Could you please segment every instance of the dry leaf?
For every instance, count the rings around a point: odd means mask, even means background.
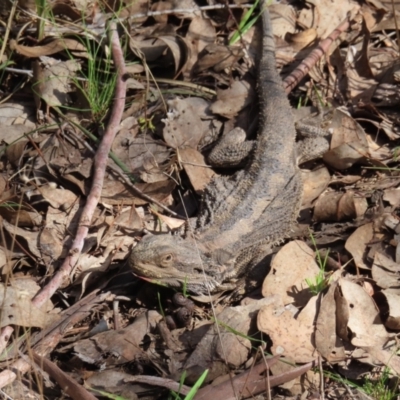
[[[320,195],[315,205],[314,212],[314,220],[319,222],[351,220],[364,215],[368,207],[366,199],[359,196],[357,194],[350,191],[344,193],[329,191],[327,191]]]
[[[119,181],[115,181],[114,179],[106,179],[103,186],[101,201],[109,205],[127,205],[131,204],[140,205],[146,204],[149,202],[143,199],[126,185]],[[167,181],[161,181],[153,183],[138,183],[134,185],[138,190],[158,201],[169,204],[164,200],[168,199],[176,184],[172,179]]]
[[[38,188],[38,190],[46,201],[54,208],[59,209],[65,210],[69,210],[73,204],[77,201],[78,197],[74,193],[69,190],[56,188],[53,184],[47,184]]]
[[[337,320],[338,330],[341,334],[341,339],[351,342],[354,346],[363,347],[377,347],[381,348],[386,342],[389,336],[383,325],[376,305],[372,299],[361,286],[346,279],[342,278],[338,280],[338,286],[335,292],[335,296],[337,311],[336,316],[347,316]]]
[[[336,335],[336,305],[334,297],[335,291],[337,286],[337,282],[333,282],[330,286],[327,292],[322,298],[316,322],[315,333],[315,345],[321,356],[329,362],[338,362],[344,360],[346,356],[342,340]]]
[[[368,148],[368,141],[365,133],[363,129],[355,120],[339,110],[335,110],[331,123],[330,128],[333,132],[331,141],[330,150],[324,154],[323,159],[327,164],[337,169],[341,170],[349,168],[357,162],[369,157]]]
[[[42,258],[44,262],[47,267],[48,273],[52,273],[54,270],[53,263],[57,260],[62,256],[64,257],[68,254],[65,250],[63,255],[64,246],[62,241],[59,237],[56,230],[46,227],[41,232],[39,238],[39,246]]]
[[[197,61],[193,67],[193,74],[199,74],[204,71],[211,68],[218,73],[226,68],[231,68],[237,60],[239,60],[243,55],[243,51],[241,46],[231,46],[229,47],[218,44],[208,44],[199,55],[199,57]]]
[[[4,327],[8,325],[12,325],[26,327],[32,327],[45,328],[59,317],[55,314],[50,314],[48,311],[52,310],[52,305],[49,300],[44,307],[40,309],[33,305],[31,300],[40,289],[38,285],[33,281],[29,279],[11,279],[11,286],[0,285],[0,293],[2,308],[0,326]]]
[[[399,263],[394,261],[385,254],[379,251],[378,250],[375,254],[371,272],[374,280],[379,287],[385,289],[391,288],[399,290],[399,277],[400,267]]]
[[[203,372],[206,367],[210,369],[208,378],[211,379],[216,373],[220,374],[221,369],[226,370],[226,365],[237,367],[241,365],[247,360],[249,352],[251,348],[251,341],[247,338],[252,333],[257,311],[262,307],[277,301],[276,295],[271,297],[258,300],[244,306],[230,307],[226,308],[215,317],[219,327],[217,328],[215,323],[209,327],[207,332],[200,341],[191,355],[188,359],[185,365],[185,369],[199,367]]]
[[[321,0],[313,3],[314,6],[309,8],[305,8],[299,13],[298,23],[303,26],[316,29],[319,38],[325,38],[330,34],[332,30],[348,17],[348,13],[351,12],[355,14],[359,8],[359,6],[355,1],[347,0],[343,0],[339,2],[332,2],[329,0]]]
[[[178,228],[179,228],[185,224],[185,220],[175,218],[166,216],[166,215],[159,213],[154,210],[152,210],[152,211],[163,223],[167,225],[169,229],[174,230]]]
[[[374,227],[373,223],[368,223],[355,230],[347,240],[345,246],[346,250],[351,254],[357,267],[363,269],[370,269],[370,267],[365,261],[365,256],[367,247],[374,237]]]
[[[213,113],[218,114],[222,116],[227,118],[231,118],[235,116],[243,109],[248,105],[255,101],[256,96],[255,92],[253,88],[248,82],[244,81],[236,81],[227,89],[217,91],[217,100],[212,104],[210,108]]]
[[[302,208],[306,208],[310,207],[313,202],[327,187],[331,179],[329,171],[326,167],[321,167],[311,171],[305,170],[301,170],[301,175],[303,183],[303,187]]]
[[[262,291],[263,296],[267,297],[275,294],[279,295],[283,304],[293,303],[300,307],[305,305],[312,296],[305,279],[314,279],[318,274],[320,270],[314,259],[314,253],[303,241],[291,241],[282,248],[276,255],[271,264],[271,270],[265,279],[263,284]]]
[[[384,191],[383,200],[388,201],[392,207],[399,207],[400,205],[400,189],[398,188],[394,189],[387,189]]]
[[[272,350],[272,354],[277,355],[285,355],[295,360],[295,362],[303,363],[311,361],[315,358],[315,350],[312,341],[312,337],[314,329],[313,324],[316,311],[316,297],[314,297],[298,316],[301,320],[301,322],[294,318],[292,313],[283,307],[279,307],[275,304],[264,306],[260,309],[257,320],[257,325],[259,329],[270,337],[273,343]],[[301,316],[303,312],[305,317]]]
[[[190,147],[196,150],[202,138],[212,132],[215,140],[219,132],[221,122],[214,121],[214,117],[210,115],[209,104],[205,99],[194,97],[185,99],[175,99],[168,102],[169,110],[166,118],[162,120],[165,126],[163,132],[163,136],[166,143],[171,147],[176,149],[179,148]]]
[[[2,226],[12,237],[17,236],[19,243],[26,243],[31,254],[38,258],[42,257],[38,248],[38,241],[39,231],[32,231],[20,228],[14,225],[9,223],[5,220],[2,220]]]
[[[158,35],[140,40],[131,36],[130,37],[129,44],[132,51],[134,54],[139,49],[143,54],[149,67],[154,69],[159,68],[163,76],[172,78],[176,73],[182,69],[187,61],[188,53],[186,44],[182,38],[178,36],[168,35]]]
[[[179,156],[185,171],[187,174],[192,185],[194,189],[197,194],[202,194],[205,188],[210,182],[212,178],[215,174],[212,169],[208,167],[205,160],[203,155],[194,149],[186,148],[188,149],[181,149],[179,152]]]
[[[48,56],[59,52],[68,50],[71,51],[77,51],[86,53],[87,51],[84,45],[79,41],[74,39],[64,38],[55,39],[53,38],[49,38],[50,41],[40,46],[29,46],[19,45],[14,39],[10,40],[10,48],[16,51],[20,54],[26,57],[33,58],[37,58],[43,56]],[[46,42],[48,40],[44,38],[42,42]]]
[[[46,62],[47,66],[44,66],[37,61],[34,62],[34,82],[32,89],[35,95],[37,107],[39,108],[41,99],[45,101],[47,105],[55,107],[64,105],[65,106],[71,102],[70,96],[67,94],[73,90],[71,85],[72,79],[80,68],[80,65],[74,60],[63,61],[47,60]]]
[[[108,366],[119,365],[134,361],[136,357],[144,356],[143,352],[138,345],[143,341],[144,337],[150,333],[150,329],[154,329],[162,317],[157,311],[149,311],[139,317],[131,324],[125,328],[118,331],[113,330],[109,330],[96,335],[91,338],[78,341],[74,345],[74,349],[76,356],[88,363],[95,364],[101,363],[103,365]],[[130,342],[130,345],[125,344]]]
[[[389,329],[399,331],[400,329],[400,297],[399,293],[394,293],[389,290],[384,290],[377,293],[374,297],[374,299],[377,303],[382,314],[385,315],[385,326]]]
[[[203,18],[203,16],[195,16],[192,20],[188,28],[188,31],[185,40],[187,45],[190,50],[190,57],[186,66],[187,70],[190,71],[197,61],[199,53],[203,50],[206,46],[214,43],[216,38],[216,32],[215,28],[211,22],[211,20]]]

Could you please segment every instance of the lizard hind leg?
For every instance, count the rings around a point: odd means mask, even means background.
[[[254,147],[254,141],[246,141],[246,132],[241,128],[237,127],[222,137],[214,147],[208,157],[209,163],[213,166],[223,168],[228,168],[237,167],[243,165]]]
[[[329,142],[326,137],[318,136],[319,137],[306,138],[296,143],[296,148],[297,160],[298,166],[306,162],[314,160],[323,156],[329,149]]]
[[[317,114],[297,121],[295,125],[298,136],[303,137],[300,141],[296,143],[296,147],[297,161],[298,165],[321,157],[329,150],[330,144],[330,138],[332,135],[331,131],[327,127],[332,119],[332,110],[330,109],[325,110],[317,103],[319,105]]]

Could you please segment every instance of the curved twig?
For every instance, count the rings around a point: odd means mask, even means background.
[[[40,307],[48,300],[68,277],[73,268],[77,262],[90,226],[93,215],[101,195],[109,151],[119,127],[124,109],[125,105],[126,93],[127,86],[125,76],[125,64],[122,50],[119,39],[115,22],[110,22],[110,41],[113,58],[117,71],[117,76],[113,109],[108,124],[96,153],[94,160],[93,183],[84,208],[81,215],[76,235],[68,255],[60,268],[49,282],[34,298],[32,302],[35,306]],[[0,341],[1,351],[5,348],[10,336],[13,331],[13,327],[7,326],[2,329],[0,336]],[[10,376],[13,376],[11,383],[17,375],[9,369],[0,372],[0,387],[10,383]],[[23,364],[27,364],[22,360],[17,360],[11,368],[14,369],[23,370]]]

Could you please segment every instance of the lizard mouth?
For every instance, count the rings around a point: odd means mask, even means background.
[[[181,279],[182,272],[175,270],[176,269],[167,271],[161,268],[156,267],[152,264],[144,263],[136,263],[131,266],[133,274],[142,280],[161,286],[168,287],[181,287],[183,282],[190,278],[185,278]]]
[[[208,277],[205,278],[203,274],[199,274],[198,276],[189,275],[178,270],[173,271],[169,270],[167,275],[163,269],[157,268],[152,265],[142,264],[140,265],[136,264],[133,269],[133,272],[135,276],[144,281],[160,286],[174,288],[179,288],[181,289],[186,288],[189,293],[199,295],[206,291],[207,286],[210,292],[219,284],[215,280]]]
[[[161,286],[168,287],[169,285],[157,279],[145,277],[145,276],[138,275],[137,273],[134,273],[135,276],[140,279],[147,282]]]

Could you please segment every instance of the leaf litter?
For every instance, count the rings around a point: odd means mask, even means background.
[[[3,2],[0,14],[7,37],[1,52],[2,73],[0,82],[1,206],[2,333],[0,339],[3,351],[0,387],[15,398],[58,398],[68,382],[71,398],[92,398],[102,392],[132,398],[163,398],[168,390],[185,393],[207,369],[206,385],[198,391],[198,398],[238,398],[267,392],[278,400],[284,387],[287,398],[319,396],[338,398],[361,396],[365,379],[374,380],[386,368],[393,377],[400,375],[397,338],[400,327],[398,282],[400,255],[399,233],[398,122],[396,111],[399,99],[395,26],[390,3],[318,2],[311,7],[298,8],[284,3],[271,5],[279,69],[289,78],[320,42],[351,15],[350,28],[343,31],[290,95],[299,122],[313,117],[315,109],[323,109],[324,115],[317,125],[329,135],[329,150],[318,159],[301,166],[305,192],[298,225],[285,245],[274,247],[263,268],[263,289],[245,294],[239,303],[226,296],[215,300],[214,306],[197,301],[176,305],[170,290],[134,279],[124,260],[144,231],[165,232],[182,228],[185,219],[196,215],[201,194],[216,172],[207,165],[207,155],[218,139],[240,128],[250,139],[257,130],[257,101],[253,71],[258,31],[252,26],[235,45],[227,45],[246,9],[239,7],[202,11],[195,2],[106,2],[63,0],[56,2]],[[112,151],[95,203],[91,202],[96,175],[99,141],[111,128],[115,131],[107,152]],[[116,42],[103,40],[109,32],[106,22],[119,16],[118,42],[123,48],[123,67],[115,56]],[[126,85],[123,96],[116,97],[118,64]],[[25,373],[38,390],[15,376],[13,369]],[[109,125],[125,93],[119,121]],[[322,292],[314,293],[309,284],[321,279]],[[25,353],[40,367],[30,373]],[[91,217],[85,220],[87,205],[93,204]],[[400,393],[396,382],[392,393]],[[185,370],[186,381],[179,384]]]

